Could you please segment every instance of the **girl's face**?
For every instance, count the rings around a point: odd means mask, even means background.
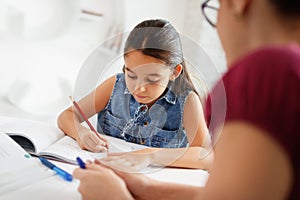
[[[170,79],[174,77],[172,68],[170,66],[166,66],[162,61],[156,58],[142,54],[140,51],[135,50],[127,54],[124,59],[125,63],[125,79],[127,87],[130,92],[138,102],[150,106],[162,95],[166,88],[168,84]]]

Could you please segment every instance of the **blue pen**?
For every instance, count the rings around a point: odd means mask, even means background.
[[[80,157],[78,157],[76,158],[78,165],[81,167],[79,168],[85,169],[85,167],[86,169],[85,164]]]
[[[46,159],[47,158],[40,157],[39,158],[42,163],[43,164],[49,168],[54,171],[60,176],[67,181],[70,181],[71,182],[73,178],[72,175],[62,169],[61,169]]]

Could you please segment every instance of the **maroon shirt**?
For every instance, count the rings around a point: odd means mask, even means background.
[[[211,93],[207,101],[205,112],[208,125],[213,137],[213,141],[216,142],[218,134],[216,130],[217,127],[222,127],[223,123],[234,120],[245,121],[263,129],[283,147],[290,157],[292,163],[294,179],[293,186],[289,199],[300,199],[300,101],[300,46],[294,44],[288,46],[263,48],[249,54],[235,63],[217,84]]]

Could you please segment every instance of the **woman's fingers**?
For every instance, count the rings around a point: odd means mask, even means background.
[[[88,175],[88,174],[92,172],[90,171],[95,171],[102,172],[100,171],[110,170],[109,168],[96,164],[88,162],[86,164],[86,169],[77,168],[73,171],[73,175],[75,179],[76,178],[80,180],[81,180],[83,176],[84,177]]]
[[[107,153],[107,156],[110,156],[108,157],[113,156],[120,156],[125,154],[129,154],[127,152],[123,153],[125,152],[115,152],[111,153]]]

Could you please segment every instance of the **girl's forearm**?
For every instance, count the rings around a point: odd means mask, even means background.
[[[178,159],[174,160],[175,161],[168,166],[176,167],[191,168],[200,169],[209,170],[212,164],[213,160],[213,152],[209,152],[205,149],[202,147],[188,147],[190,148],[186,148],[184,152]],[[164,157],[161,153],[159,157],[162,157],[158,160],[162,160],[165,158]],[[172,155],[171,152],[170,154],[166,154],[168,155]]]
[[[186,168],[193,168],[200,169],[209,170],[212,164],[213,160],[213,151],[209,152],[205,149],[201,147],[190,147],[186,148],[149,148],[138,151],[140,153],[146,153],[151,158],[152,162],[153,163],[165,166],[177,167]]]
[[[193,168],[200,169],[209,170],[211,165],[213,161],[213,157],[212,153],[208,153],[204,148],[200,147],[191,147],[187,148],[170,149],[160,150],[163,152],[156,152],[154,155],[154,162],[160,164],[162,164],[168,166],[186,168]]]
[[[65,110],[64,112],[60,114],[57,121],[58,127],[67,135],[77,140],[78,134],[78,132],[81,127],[79,120],[73,115],[75,115],[72,111],[68,110]]]

